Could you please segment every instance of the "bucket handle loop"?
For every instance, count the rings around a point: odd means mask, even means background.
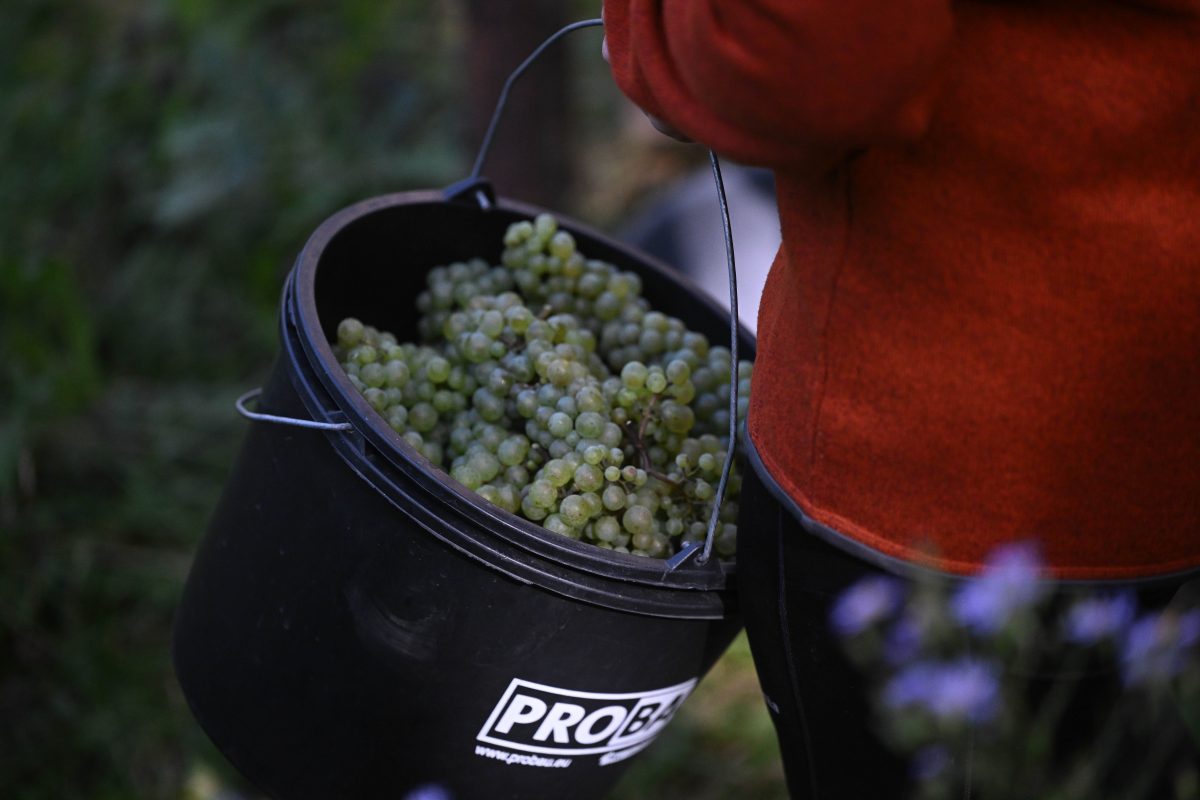
[[[262,388],[254,388],[241,395],[235,402],[235,406],[239,414],[245,418],[254,421],[266,422],[310,429],[330,431],[347,431],[352,429],[353,425],[349,422],[324,422],[287,417],[252,411],[246,405],[248,401],[258,398],[262,393]]]
[[[730,216],[718,156],[710,149],[708,154],[714,180],[723,229],[729,287],[730,335],[730,375],[728,447],[716,490],[703,548],[696,545],[686,546],[667,562],[667,571],[673,571],[690,560],[701,567],[710,560],[720,521],[719,517],[735,455],[738,434],[737,415],[739,403],[738,380],[739,375],[738,358],[739,323],[736,269]],[[504,83],[469,176],[446,188],[444,195],[449,202],[476,202],[485,212],[495,204],[494,190],[481,172],[512,87],[521,76],[548,47],[569,33],[579,29],[604,26],[603,19],[587,19],[566,25],[547,38],[523,61],[513,70]]]

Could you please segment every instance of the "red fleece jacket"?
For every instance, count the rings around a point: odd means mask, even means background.
[[[749,417],[750,438],[772,478],[813,520],[878,554],[970,574],[997,543],[1035,537],[1058,578],[1127,580],[1197,570],[1200,561],[1200,0],[1148,4],[1105,2],[939,2],[935,0],[605,0],[606,31],[613,73],[621,89],[642,108],[735,160],[774,168],[784,241],[760,302],[758,354]]]

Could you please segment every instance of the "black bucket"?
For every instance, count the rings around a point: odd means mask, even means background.
[[[282,348],[258,408],[280,418],[323,423],[325,431],[254,422],[191,571],[174,625],[173,657],[177,676],[195,716],[231,763],[272,798],[584,798],[604,796],[633,755],[648,745],[741,628],[733,594],[733,566],[713,558],[701,566],[609,552],[553,533],[487,503],[420,456],[372,410],[339,368],[328,343],[340,319],[353,314],[406,340],[417,340],[415,298],[430,267],[476,256],[497,260],[505,227],[542,210],[511,202],[447,201],[439,191],[377,197],[341,211],[319,226],[302,251],[284,289],[280,318]],[[729,335],[729,314],[667,268],[577,223],[562,221],[586,254],[640,274],[650,304],[719,343]],[[753,339],[743,330],[741,352],[752,356]]]

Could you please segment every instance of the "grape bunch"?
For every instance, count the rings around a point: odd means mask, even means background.
[[[579,253],[574,238],[547,213],[509,225],[499,266],[477,259],[432,268],[417,299],[419,343],[400,343],[395,336],[348,317],[339,323],[334,347],[338,360],[368,403],[420,454],[490,502],[562,535],[616,551],[666,559],[687,542],[704,542],[729,441],[731,352],[648,305],[638,275]],[[739,478],[735,466],[728,480],[714,548],[719,556],[731,556],[735,549]],[[747,413],[752,364],[742,360],[737,366],[739,420]]]

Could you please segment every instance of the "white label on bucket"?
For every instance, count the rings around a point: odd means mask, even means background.
[[[600,764],[614,763],[643,748],[663,729],[695,686],[697,678],[670,687],[634,693],[593,693],[559,688],[513,678],[478,734],[477,741],[531,753],[558,755],[603,754]]]

